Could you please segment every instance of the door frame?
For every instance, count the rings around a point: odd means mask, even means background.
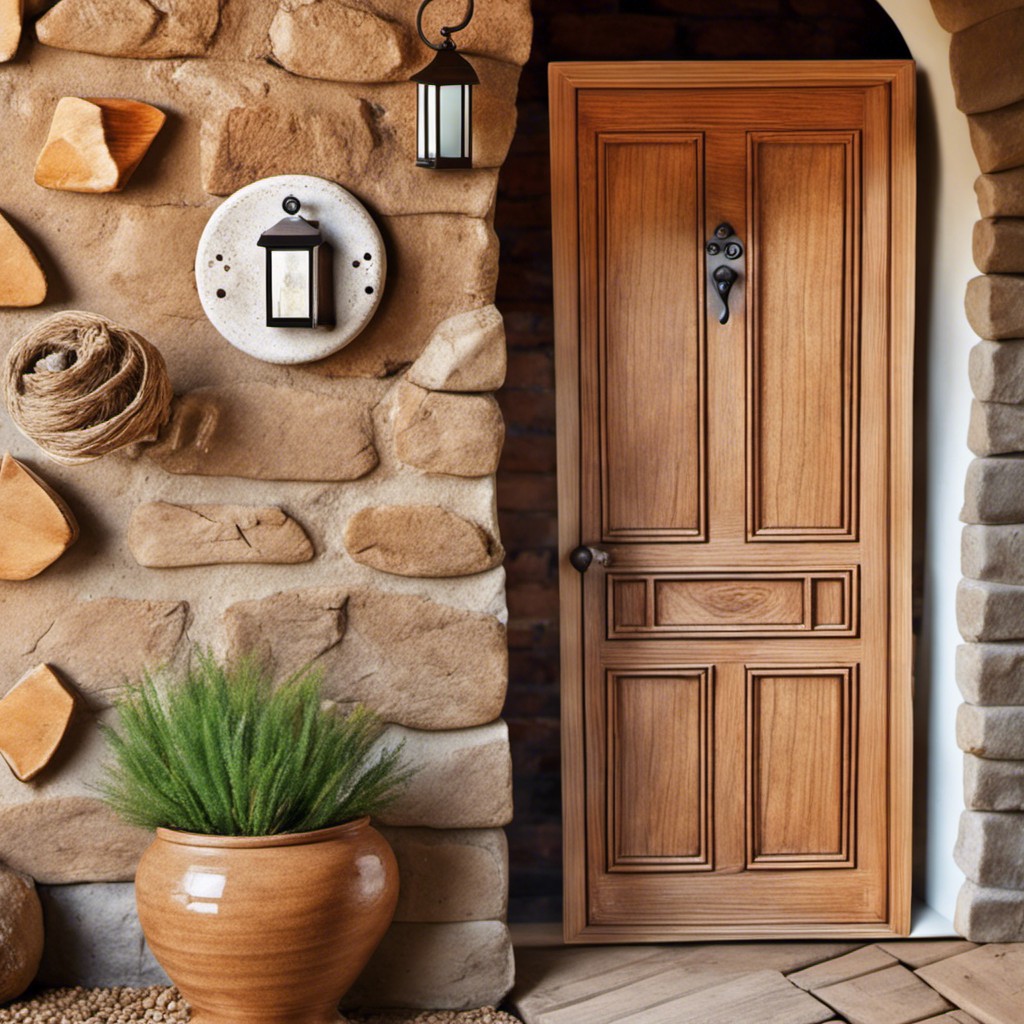
[[[910,927],[912,836],[912,672],[911,573],[912,431],[916,180],[914,66],[910,61],[804,61],[724,62],[555,62],[549,66],[556,394],[561,677],[564,909],[563,930],[566,943],[774,938],[870,938],[906,935]],[[883,924],[777,925],[726,926],[700,930],[655,926],[622,927],[589,924],[587,910],[583,653],[583,584],[567,557],[576,546],[591,540],[581,536],[581,484],[579,327],[580,319],[577,151],[577,93],[583,89],[650,89],[781,86],[807,88],[830,86],[884,86],[889,94],[891,165],[890,192],[890,326],[889,407],[905,411],[889,423],[889,553],[890,663],[888,771],[889,884],[887,921]]]

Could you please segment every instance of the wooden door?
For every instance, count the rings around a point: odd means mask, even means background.
[[[564,64],[551,67],[563,675],[563,740],[567,940],[591,942],[751,936],[877,936],[907,933],[909,925],[910,771],[910,528],[914,153],[913,69],[910,62],[790,62],[747,64]],[[724,263],[734,271],[727,323],[710,272]],[[610,556],[579,574],[568,557],[582,543]],[[718,226],[739,249],[711,248]]]

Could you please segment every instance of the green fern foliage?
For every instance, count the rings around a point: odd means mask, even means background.
[[[192,667],[182,682],[162,689],[150,675],[127,689],[117,704],[118,727],[103,727],[113,755],[101,789],[109,805],[127,822],[150,829],[160,826],[209,835],[256,836],[313,831],[379,811],[396,797],[412,772],[401,762],[401,747],[374,751],[383,726],[374,714],[361,705],[346,716],[323,707],[321,674],[307,669],[275,689],[267,670],[252,657],[224,665],[207,652],[197,652]]]

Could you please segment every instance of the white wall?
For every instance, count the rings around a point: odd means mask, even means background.
[[[916,430],[926,438],[926,482],[919,499],[926,502],[924,621],[918,647],[917,725],[920,754],[915,789],[919,849],[915,879],[917,894],[942,915],[952,920],[957,893],[963,877],[951,859],[962,803],[962,758],[955,741],[955,711],[961,699],[954,680],[954,655],[959,638],[955,615],[955,593],[959,578],[960,512],[966,468],[971,456],[966,446],[970,399],[966,360],[974,338],[965,318],[963,301],[967,281],[978,273],[971,260],[971,232],[978,215],[972,185],[979,172],[971,150],[965,116],[956,109],[948,69],[949,35],[938,25],[928,0],[879,0],[902,33],[918,65],[919,115],[918,374],[925,374],[927,408],[918,410]]]

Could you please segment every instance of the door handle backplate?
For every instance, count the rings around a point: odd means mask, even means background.
[[[723,306],[719,321],[723,325],[728,323],[730,316],[730,294],[744,267],[744,246],[729,223],[723,221],[716,228],[712,238],[707,241],[705,249],[709,279],[714,290],[721,300]]]

